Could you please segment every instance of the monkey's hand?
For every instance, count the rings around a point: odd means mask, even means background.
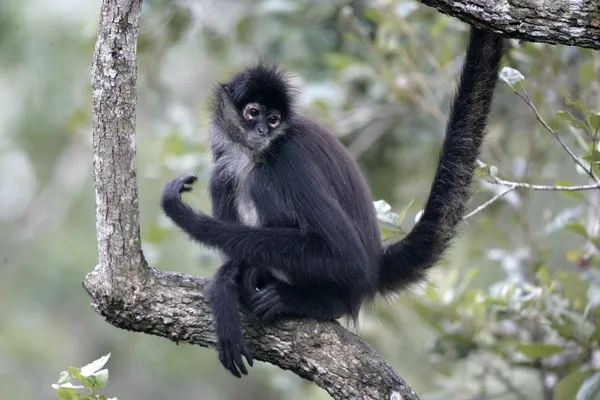
[[[170,181],[164,186],[162,197],[163,201],[168,200],[180,199],[180,194],[184,192],[188,192],[192,190],[193,183],[197,180],[197,176],[190,174],[185,174],[187,175],[182,175]]]
[[[284,302],[283,298],[279,291],[283,289],[283,284],[276,282],[271,282],[259,290],[254,292],[250,300],[249,309],[252,316],[253,316],[265,324],[270,324],[283,317],[287,311]]]
[[[191,191],[192,185],[197,179],[196,175],[187,174],[178,177],[168,182],[164,187],[161,200],[161,206],[167,216],[183,229],[183,225],[197,215],[195,211],[181,199],[181,193]]]
[[[243,361],[242,356],[245,357],[249,366],[253,366],[253,359],[246,348],[242,331],[239,329],[220,330],[217,327],[217,350],[219,359],[223,366],[235,376],[241,379],[241,374],[247,375],[248,373],[247,369]]]

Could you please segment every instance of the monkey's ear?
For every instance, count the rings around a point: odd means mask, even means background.
[[[228,87],[226,83],[220,83],[220,85],[223,91],[229,95],[231,95],[231,91],[229,87]]]

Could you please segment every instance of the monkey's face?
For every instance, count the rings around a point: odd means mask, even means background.
[[[253,102],[245,105],[241,111],[241,124],[244,130],[244,136],[245,144],[251,149],[259,152],[267,148],[271,141],[281,133],[283,129],[281,114],[279,110],[267,107],[259,103]]]

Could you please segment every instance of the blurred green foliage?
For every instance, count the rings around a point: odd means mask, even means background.
[[[215,254],[192,244],[159,213],[158,200],[164,181],[182,172],[197,172],[205,187],[211,160],[207,150],[207,97],[215,80],[222,79],[262,55],[282,63],[302,88],[301,109],[335,132],[361,165],[372,189],[386,237],[409,231],[428,193],[464,48],[467,26],[411,0],[275,0],[200,2],[149,0],[144,5],[138,50],[138,176],[144,252],[154,267],[210,276],[218,262]],[[311,383],[259,362],[243,380],[233,380],[220,366],[213,350],[176,345],[163,339],[114,329],[92,311],[80,281],[96,262],[92,165],[90,69],[101,1],[4,0],[0,5],[0,307],[0,391],[5,399],[56,399],[50,386],[66,365],[80,365],[111,352],[111,392],[120,398],[275,399],[328,399],[328,395]],[[468,219],[446,261],[432,272],[430,282],[399,297],[376,302],[362,313],[357,332],[371,343],[425,399],[598,399],[600,387],[600,260],[600,190],[565,192],[515,189]],[[498,87],[474,197],[472,210],[506,189],[493,178],[543,185],[583,185],[592,183],[588,173],[571,158],[547,128],[559,137],[589,171],[600,174],[598,137],[600,122],[600,55],[590,50],[512,41],[506,64],[523,75],[523,81]],[[193,204],[207,212],[209,205],[206,189],[194,191]],[[547,129],[537,119],[536,112],[514,93],[524,87]],[[67,372],[85,386],[92,383],[75,370]]]

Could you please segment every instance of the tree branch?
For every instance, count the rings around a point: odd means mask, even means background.
[[[165,337],[175,342],[195,344],[205,347],[214,347],[215,341],[209,308],[202,292],[208,280],[183,274],[162,272],[148,266],[141,250],[135,154],[136,74],[136,48],[142,0],[103,0],[92,71],[94,171],[96,199],[96,224],[99,255],[99,265],[84,279],[84,287],[93,299],[92,307],[110,323],[118,328]],[[368,344],[336,323],[317,323],[309,320],[284,322],[267,328],[250,325],[244,316],[243,326],[248,347],[256,359],[271,363],[316,383],[337,399],[367,399],[418,400],[418,396]]]
[[[421,0],[421,3],[435,8],[441,12],[458,18],[467,23],[502,33],[507,37],[522,39],[527,41],[569,45],[595,49],[600,49],[600,2],[596,0]]]

